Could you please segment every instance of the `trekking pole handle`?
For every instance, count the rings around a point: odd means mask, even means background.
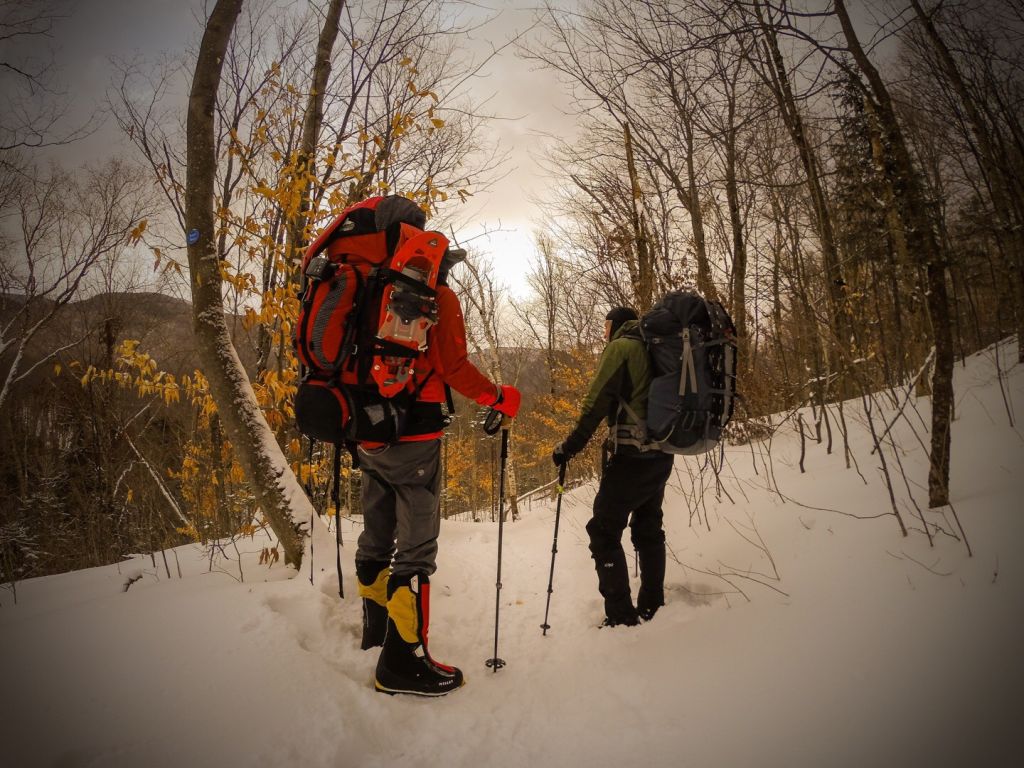
[[[483,426],[484,433],[490,436],[494,436],[501,430],[505,422],[505,415],[495,409],[491,408],[486,417]]]

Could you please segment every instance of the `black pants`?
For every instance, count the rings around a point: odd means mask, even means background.
[[[641,559],[642,571],[645,559],[656,566],[641,574],[642,588],[656,595],[661,592],[664,575],[664,535],[662,506],[665,487],[673,466],[674,456],[661,453],[643,456],[620,453],[612,456],[603,474],[594,504],[593,517],[586,526],[590,539],[590,547],[598,574],[600,590],[605,599],[607,615],[613,619],[633,611],[622,539],[623,532],[628,522],[631,530],[631,540]]]

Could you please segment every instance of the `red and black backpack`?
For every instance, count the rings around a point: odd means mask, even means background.
[[[449,242],[440,232],[424,231],[426,216],[414,202],[399,196],[373,197],[349,207],[319,234],[303,256],[304,285],[294,340],[295,350],[304,372],[294,401],[297,429],[311,439],[337,444],[354,441],[392,442],[400,438],[407,411],[425,382],[415,383],[414,365],[427,348],[427,332],[437,318],[436,289],[439,270]]]

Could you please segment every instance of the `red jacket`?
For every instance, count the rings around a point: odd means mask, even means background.
[[[423,441],[440,438],[443,433],[440,405],[446,401],[445,383],[465,397],[487,406],[497,400],[500,389],[473,365],[468,358],[464,319],[459,301],[455,293],[448,286],[437,286],[437,321],[428,332],[428,350],[415,364],[415,386],[422,385],[410,418],[411,427],[399,442]],[[362,443],[368,448],[380,444]]]

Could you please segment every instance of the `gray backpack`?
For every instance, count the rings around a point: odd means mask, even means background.
[[[697,293],[688,291],[671,291],[640,319],[640,334],[651,357],[653,377],[648,396],[645,438],[659,450],[672,454],[697,455],[708,452],[717,447],[735,406],[737,349],[735,325],[720,302],[709,302]]]

